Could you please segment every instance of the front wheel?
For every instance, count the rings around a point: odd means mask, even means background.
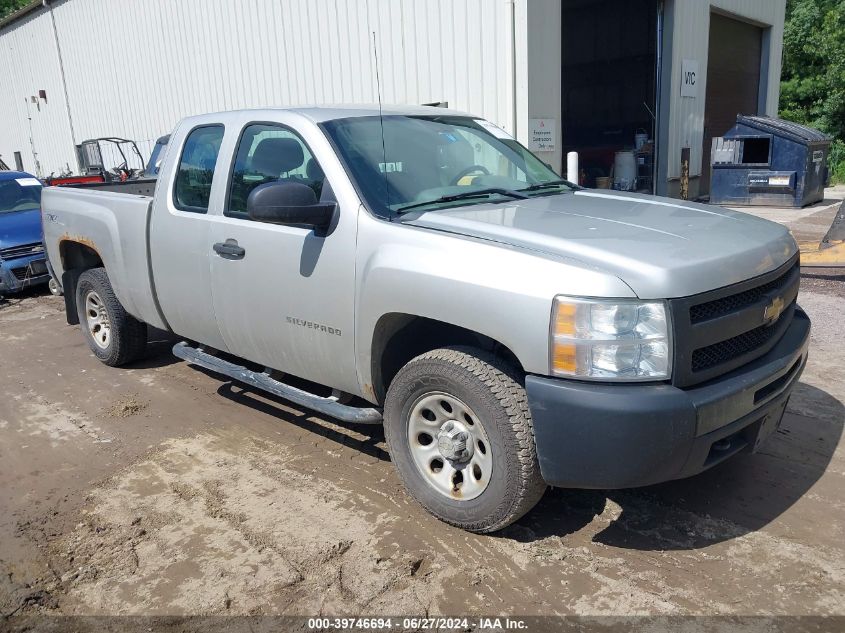
[[[141,358],[145,352],[147,335],[146,324],[128,314],[116,297],[104,268],[96,268],[85,271],[80,275],[76,290],[76,303],[80,325],[91,350],[104,364],[111,366],[121,366]]]
[[[443,521],[474,532],[492,532],[505,527],[529,511],[541,498],[546,488],[539,472],[530,413],[524,388],[511,369],[498,358],[480,350],[456,347],[438,349],[415,358],[401,369],[390,385],[385,404],[385,434],[392,458],[409,493],[430,512]]]

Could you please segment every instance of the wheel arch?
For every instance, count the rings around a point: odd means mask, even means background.
[[[457,325],[427,317],[395,312],[382,315],[377,321],[371,345],[371,372],[373,396],[376,402],[383,403],[390,383],[401,368],[409,361],[419,355],[445,346],[464,345],[479,348],[490,352],[506,361],[520,376],[524,376],[525,371],[519,359],[511,349],[494,338]]]
[[[79,277],[85,271],[94,268],[105,267],[103,259],[93,243],[88,240],[80,239],[63,239],[59,244],[59,253],[63,272],[61,278],[61,282],[65,304],[66,319],[68,324],[74,325],[79,323],[76,301],[76,289]]]
[[[63,270],[78,268],[86,269],[104,266],[103,259],[94,244],[88,240],[80,239],[64,239],[59,244],[59,252]]]

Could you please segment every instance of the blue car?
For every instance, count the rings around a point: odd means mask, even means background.
[[[41,233],[40,202],[42,185],[35,177],[28,173],[15,171],[0,171],[0,295],[9,294],[30,286],[50,282]]]

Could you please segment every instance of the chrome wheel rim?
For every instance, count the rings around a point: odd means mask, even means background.
[[[463,501],[478,497],[487,487],[491,478],[493,463],[491,446],[481,420],[469,406],[459,399],[444,392],[430,392],[420,397],[411,408],[408,425],[408,441],[412,458],[418,470],[427,484],[440,494],[450,499]]]
[[[99,295],[94,291],[89,291],[85,297],[85,313],[87,326],[94,342],[99,348],[104,350],[108,348],[111,340],[111,329],[107,311],[103,301]]]

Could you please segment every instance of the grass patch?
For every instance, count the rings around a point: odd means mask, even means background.
[[[835,139],[831,145],[828,162],[830,174],[830,185],[841,184],[845,183],[845,142],[839,139]]]

